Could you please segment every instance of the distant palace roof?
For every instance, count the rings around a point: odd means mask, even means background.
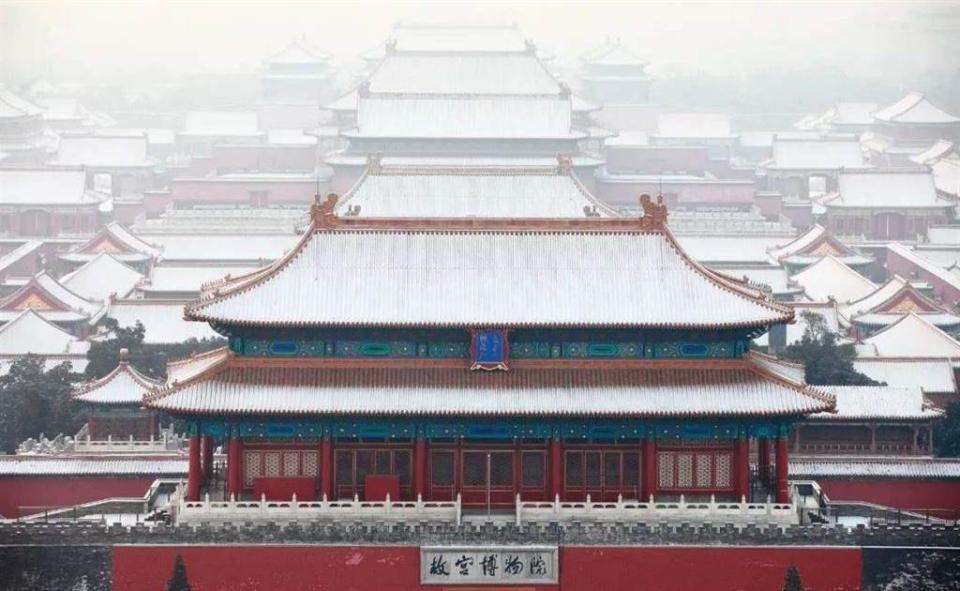
[[[103,253],[107,253],[117,260],[127,263],[140,263],[157,257],[161,254],[161,250],[138,237],[117,222],[111,222],[105,226],[94,236],[68,253],[61,255],[61,259],[72,262],[85,262],[93,259]]]
[[[515,326],[623,326],[659,328],[762,328],[792,319],[790,309],[766,300],[761,292],[713,273],[687,257],[665,226],[665,207],[647,201],[645,218],[532,220],[439,219],[377,219],[335,216],[336,199],[333,195],[326,203],[313,205],[313,227],[287,256],[260,271],[211,286],[202,299],[187,307],[186,318],[217,323],[248,325]]]
[[[843,311],[844,316],[856,324],[872,327],[880,327],[887,326],[899,320],[906,313],[916,313],[933,325],[943,328],[960,326],[960,318],[945,307],[922,294],[907,281],[896,275],[886,283],[870,294],[847,305]]]
[[[770,255],[775,259],[787,265],[802,266],[813,264],[825,256],[829,255],[849,266],[866,265],[873,261],[872,257],[861,255],[837,239],[818,223],[790,242],[770,250]]]
[[[60,283],[75,293],[89,300],[106,301],[112,295],[123,297],[129,294],[138,283],[144,278],[142,274],[118,260],[106,252],[101,253],[74,271],[62,277]]]
[[[207,354],[179,366],[176,380],[146,397],[146,406],[169,411],[209,414],[269,414],[487,416],[606,416],[611,417],[796,415],[833,408],[833,397],[788,378],[785,374],[750,356],[734,360],[658,362],[653,360],[628,362],[617,368],[581,368],[556,362],[513,361],[509,372],[470,372],[468,360],[430,361],[431,365],[406,365],[395,360],[342,367],[323,359],[295,360],[295,364],[273,365],[257,359],[237,357],[224,348],[217,357]]]
[[[887,123],[896,123],[912,125],[923,124],[955,124],[960,123],[960,118],[946,112],[931,103],[923,94],[916,92],[910,92],[898,101],[872,114],[875,119]]]
[[[933,175],[927,172],[871,171],[873,172],[843,173],[839,174],[837,197],[823,200],[827,208],[858,208],[945,209],[951,207],[951,203],[939,197],[936,192]]]
[[[772,143],[773,157],[765,168],[776,170],[838,170],[844,168],[865,168],[865,162],[859,141],[854,137],[847,139],[822,139],[808,140],[786,139],[776,137]]]
[[[499,53],[526,52],[531,50],[531,46],[523,35],[519,28],[511,24],[488,24],[464,25],[416,23],[399,23],[393,30],[387,51],[408,52],[440,53],[493,52]]]
[[[923,390],[919,387],[863,386],[821,386],[820,388],[836,397],[836,412],[812,414],[808,419],[817,420],[930,420],[942,415],[943,411],[933,408],[925,401]]]
[[[54,356],[85,355],[90,345],[66,331],[46,320],[31,309],[26,309],[13,319],[0,327],[0,356],[34,354],[44,356],[50,355]]]
[[[371,93],[405,94],[500,95],[556,95],[562,93],[562,86],[535,55],[527,54],[489,55],[480,54],[454,55],[395,54],[387,57],[370,75],[368,88]]]
[[[610,216],[616,213],[592,196],[571,171],[570,162],[554,166],[511,169],[507,175],[502,169],[454,167],[385,167],[375,162],[338,204],[338,215],[357,215],[361,217],[424,218],[442,217],[451,218],[582,218],[588,215]]]
[[[117,367],[106,376],[83,385],[74,392],[73,397],[80,401],[88,403],[110,405],[141,405],[146,393],[159,386],[161,382],[150,378],[141,373],[127,361],[123,357]]]
[[[73,292],[42,270],[25,285],[12,294],[0,301],[0,322],[11,320],[19,315],[24,310],[30,309],[35,311],[46,320],[57,323],[69,323],[87,321],[92,323],[99,319],[104,309],[103,304],[89,300]]]
[[[62,135],[56,153],[50,164],[58,166],[85,166],[95,168],[144,168],[154,166],[158,162],[148,155],[148,143],[146,133],[139,136],[121,135],[110,137],[99,135]]]
[[[871,347],[877,357],[891,357],[960,358],[960,342],[915,313],[910,312],[879,332],[864,340],[864,344]]]
[[[33,118],[40,117],[43,113],[43,109],[22,98],[10,91],[0,88],[0,120],[7,119]]]
[[[862,298],[873,292],[877,287],[874,283],[831,255],[827,255],[794,275],[792,280],[803,287],[807,295],[815,301],[825,301],[831,298],[842,304]]]
[[[65,170],[35,169],[10,169],[0,170],[0,205],[76,206],[87,205],[95,207],[103,196],[86,189],[86,172],[80,168]]]

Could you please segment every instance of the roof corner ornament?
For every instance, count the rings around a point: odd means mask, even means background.
[[[320,194],[316,195],[314,204],[311,206],[310,213],[311,222],[314,229],[330,229],[336,226],[336,218],[335,210],[339,196],[334,193],[327,194],[326,201],[321,201]]]
[[[557,158],[558,165],[557,170],[558,174],[567,175],[571,174],[572,170],[572,159],[569,155],[558,153]]]
[[[371,93],[370,88],[370,84],[369,80],[364,80],[359,86],[357,90],[358,96],[361,98],[369,98]]]
[[[121,348],[119,351],[119,361],[122,365],[128,363],[130,354],[129,349],[125,348]]]
[[[534,42],[529,39],[524,40],[525,49],[525,53],[529,55],[536,55],[537,50]]]
[[[558,98],[563,99],[567,99],[571,97],[572,93],[570,87],[564,82],[558,82],[559,89]]]
[[[644,214],[640,221],[642,230],[659,230],[664,228],[667,222],[668,212],[662,195],[658,195],[656,203],[655,204],[649,194],[642,194],[640,198],[640,203]]]
[[[392,38],[386,43],[385,50],[386,54],[397,54],[397,47],[398,43],[396,38]]]

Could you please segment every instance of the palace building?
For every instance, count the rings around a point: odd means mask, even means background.
[[[310,229],[286,255],[260,270],[206,284],[202,296],[185,308],[186,319],[207,323],[229,339],[229,346],[173,365],[167,382],[145,395],[145,407],[183,419],[191,436],[186,499],[343,499],[460,502],[464,509],[514,508],[516,502],[668,498],[789,501],[787,461],[791,425],[808,414],[833,411],[834,396],[806,385],[796,366],[750,352],[750,339],[793,319],[792,310],[768,299],[763,292],[709,270],[687,257],[666,226],[667,208],[644,195],[642,218],[514,219],[476,218],[455,219],[339,217],[335,194],[312,206]],[[221,444],[228,454],[225,479],[212,478],[207,451]]]

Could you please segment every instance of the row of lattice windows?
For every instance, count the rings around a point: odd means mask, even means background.
[[[666,490],[679,489],[727,489],[732,487],[732,467],[733,461],[732,452],[659,451],[657,455],[657,471],[658,489]]]
[[[247,450],[244,455],[243,468],[245,486],[249,487],[254,485],[256,479],[260,477],[317,477],[319,473],[319,455],[317,451],[303,450]]]

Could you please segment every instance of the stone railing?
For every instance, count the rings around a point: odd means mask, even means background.
[[[558,497],[552,502],[537,502],[521,501],[518,495],[516,507],[516,525],[526,522],[566,523],[577,522],[643,523],[691,523],[778,525],[786,526],[799,523],[799,512],[795,503],[749,502],[744,498],[739,502],[717,502],[713,496],[708,502],[699,501],[689,502],[681,495],[679,501],[657,501],[652,497],[647,501],[625,501],[621,498],[614,502],[592,502],[588,494],[585,502],[562,502]]]
[[[294,494],[290,501],[267,500],[263,498],[258,501],[231,500],[227,501],[211,501],[208,494],[203,501],[184,501],[180,490],[172,500],[171,506],[173,510],[176,523],[216,523],[257,521],[288,522],[319,520],[344,521],[384,521],[461,523],[462,511],[460,497],[453,501],[423,501],[420,497],[415,501],[393,501],[388,497],[383,501],[340,500],[298,501]]]
[[[147,440],[135,440],[132,436],[128,439],[114,439],[108,436],[107,440],[93,440],[88,437],[81,439],[76,439],[73,444],[73,452],[78,453],[161,453],[178,451],[184,447],[185,438],[175,434],[170,435],[164,432],[161,437],[156,439],[152,437]]]

